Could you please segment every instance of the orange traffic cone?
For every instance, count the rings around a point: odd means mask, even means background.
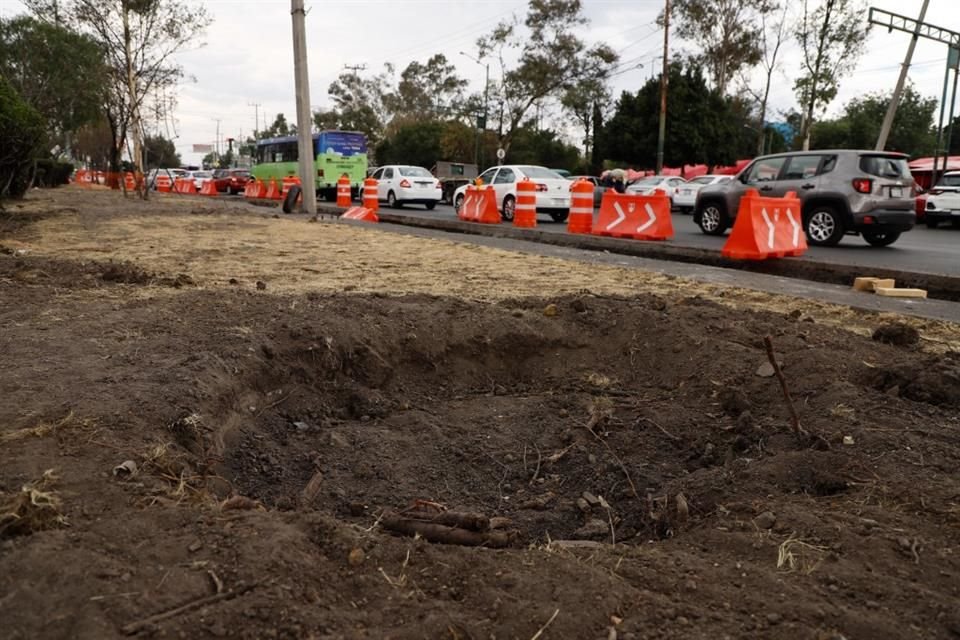
[[[364,180],[363,194],[362,199],[363,207],[369,210],[375,214],[378,210],[379,206],[378,197],[378,181],[373,178],[368,178]]]
[[[345,174],[338,179],[337,186],[337,195],[336,204],[340,207],[350,207],[352,201],[350,180],[348,176]]]
[[[271,178],[268,185],[265,196],[267,199],[274,200],[282,200],[283,197],[281,187],[277,182],[275,178]]]

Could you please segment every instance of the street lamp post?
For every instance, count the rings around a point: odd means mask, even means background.
[[[471,56],[464,51],[460,51],[460,54],[480,65],[481,64],[485,65],[485,78],[483,122],[483,127],[485,130],[488,113],[489,81],[489,63],[483,63],[478,59]],[[480,158],[481,124],[479,116],[476,123],[475,163],[480,170]]]

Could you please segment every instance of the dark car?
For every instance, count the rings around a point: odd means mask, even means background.
[[[859,234],[872,246],[887,246],[896,241],[902,233],[913,228],[916,221],[914,183],[904,154],[858,150],[819,150],[786,153],[759,157],[739,173],[734,180],[704,187],[697,193],[694,220],[706,235],[722,235],[733,223],[737,215],[741,196],[748,190],[757,190],[761,196],[782,197],[789,192],[796,193],[801,203],[803,228],[811,245],[833,246],[847,234]]]
[[[247,183],[250,179],[250,172],[246,169],[219,169],[214,172],[214,180],[217,191],[225,193],[234,194],[242,193]]]

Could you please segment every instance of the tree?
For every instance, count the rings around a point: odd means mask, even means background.
[[[7,197],[21,197],[30,184],[30,172],[43,137],[43,120],[39,113],[23,100],[16,91],[4,78],[0,75],[0,201]]]
[[[779,54],[785,38],[790,29],[788,6],[785,2],[781,8],[772,3],[767,6],[769,10],[760,13],[761,25],[759,32],[760,40],[758,47],[760,53],[759,64],[764,68],[765,82],[761,91],[754,91],[748,83],[744,82],[745,88],[755,101],[758,108],[758,120],[761,133],[758,137],[758,155],[762,155],[764,151],[767,110],[773,76],[780,65]]]
[[[851,148],[870,149],[877,139],[882,122],[892,96],[892,92],[877,92],[848,102],[841,117],[816,123],[813,128],[811,145],[815,148]],[[904,89],[887,144],[888,149],[904,152],[913,155],[927,155],[933,153],[936,137],[933,127],[933,121],[938,102],[934,97],[924,98],[913,87],[908,85]]]
[[[477,43],[480,60],[492,54],[499,60],[502,80],[497,88],[504,113],[506,128],[501,137],[501,146],[508,151],[513,138],[532,107],[549,96],[554,96],[587,78],[605,79],[618,56],[612,49],[602,44],[589,48],[578,35],[589,21],[582,14],[581,0],[529,0],[528,10],[522,31],[516,19],[500,23],[490,35],[480,38]],[[508,68],[506,60],[513,57],[512,49],[518,53],[516,65]]]
[[[80,127],[97,119],[103,104],[107,74],[102,54],[96,42],[91,38],[55,24],[49,24],[28,16],[21,16],[8,20],[0,19],[0,74],[10,82],[24,100],[45,118],[48,143],[65,151],[69,151],[71,134]]]
[[[610,101],[610,89],[603,80],[596,78],[585,78],[567,88],[561,99],[561,104],[564,108],[577,122],[583,128],[584,136],[583,140],[585,157],[592,158],[595,147],[595,142],[593,132],[595,128],[595,118],[599,117],[599,104],[607,105]]]
[[[275,118],[274,122],[265,130],[259,133],[261,138],[270,138],[297,135],[297,129],[296,124],[289,123],[283,113],[278,113]]]
[[[342,74],[328,87],[328,93],[339,115],[341,129],[360,131],[366,134],[369,145],[376,146],[383,137],[384,128],[389,120],[389,111],[385,97],[389,92],[390,78],[393,72],[393,66],[386,63],[384,72],[371,77],[362,77],[355,71]]]
[[[52,23],[63,20],[96,40],[106,60],[109,71],[109,94],[105,106],[114,141],[110,170],[117,171],[120,167],[120,158],[129,138],[133,140],[131,154],[138,170],[143,170],[141,113],[147,101],[161,89],[175,85],[183,76],[182,69],[172,56],[186,48],[199,46],[198,40],[210,22],[203,5],[176,0],[64,0],[60,1],[26,0],[29,8],[40,18]]]
[[[548,129],[537,129],[532,122],[528,122],[523,126],[517,129],[510,154],[510,162],[516,164],[532,164],[571,170],[577,168],[581,165],[581,157],[579,151],[576,147],[564,142],[556,132]]]
[[[313,122],[315,129],[322,131],[325,130],[336,130],[341,128],[340,123],[340,114],[335,110],[321,110],[313,112]]]
[[[469,84],[456,73],[456,67],[450,63],[442,53],[434,54],[424,65],[414,60],[401,72],[399,81],[395,90],[384,94],[384,101],[387,111],[394,117],[441,118],[459,109],[456,103],[462,98],[463,89]]]
[[[706,85],[702,71],[696,64],[672,63],[669,68],[669,83],[671,94],[668,110],[664,161],[669,166],[698,163],[713,165],[730,165],[749,143],[746,139],[744,125],[749,117],[749,111],[741,101],[721,95],[719,91]],[[603,137],[605,154],[608,159],[640,167],[652,167],[655,163],[658,134],[660,79],[651,79],[635,94],[624,92],[618,101],[614,115],[608,122]]]
[[[169,140],[158,134],[154,136],[147,135],[144,140],[145,168],[149,169],[158,168],[168,168],[181,166],[181,157],[177,152],[173,141]]]
[[[760,18],[770,12],[773,5],[767,0],[674,0],[673,11],[677,25],[677,32],[682,38],[700,44],[701,52],[692,57],[693,61],[709,70],[714,86],[722,95],[726,95],[728,82],[741,70],[752,67],[760,62],[762,54],[760,43],[763,29],[759,26]]]
[[[411,164],[430,168],[441,156],[441,143],[444,127],[443,123],[436,120],[412,121],[400,126],[392,135],[380,142],[376,149],[376,159],[379,164]]]
[[[810,0],[803,0],[802,17],[795,29],[795,37],[801,49],[803,74],[795,81],[795,90],[803,111],[800,135],[803,142],[803,149],[809,149],[811,129],[817,109],[826,106],[836,96],[839,80],[851,71],[858,58],[867,34],[867,24],[864,18],[864,8],[860,0],[825,0],[812,12],[809,7]]]

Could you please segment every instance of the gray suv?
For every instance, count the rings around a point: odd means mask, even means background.
[[[888,246],[897,240],[902,232],[911,230],[916,223],[914,182],[907,163],[907,156],[895,153],[848,150],[821,150],[786,153],[759,157],[740,172],[734,180],[705,187],[698,192],[693,219],[707,235],[721,235],[734,223],[742,195],[749,189],[756,189],[761,196],[781,197],[792,190],[801,200],[803,224],[809,245],[833,246],[847,233],[859,233],[872,246]]]

